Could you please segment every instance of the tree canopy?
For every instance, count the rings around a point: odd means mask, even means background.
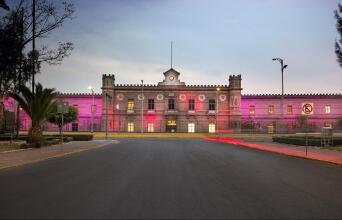
[[[20,0],[13,3],[14,4],[8,12],[4,11],[4,15],[0,19],[0,98],[24,85],[31,79],[33,74],[38,73],[42,63],[55,64],[60,64],[64,58],[70,55],[73,48],[72,42],[56,42],[56,47],[44,45],[34,51],[30,45],[33,39],[40,39],[49,37],[54,30],[60,28],[66,20],[73,20],[74,9],[74,5],[66,1],[60,2],[49,0],[36,0],[35,15],[35,32],[33,35],[32,28],[33,24],[32,1]],[[35,70],[33,73],[33,57],[35,60]]]
[[[57,105],[55,104],[53,109],[48,118],[48,120],[49,122],[57,125],[59,129],[60,133],[62,129],[62,114],[57,113]],[[69,106],[69,112],[64,114],[63,115],[63,125],[65,125],[72,122],[76,120],[78,116],[78,112],[76,108],[73,106]]]
[[[334,11],[336,22],[336,27],[338,32],[340,36],[340,39],[337,41],[335,41],[335,53],[337,58],[336,59],[341,68],[342,68],[342,19],[341,15],[342,11],[342,5],[340,4],[338,4],[338,9]]]

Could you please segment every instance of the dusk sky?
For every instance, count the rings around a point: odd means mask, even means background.
[[[209,1],[189,0],[178,1],[172,0],[142,0],[138,1],[90,0],[73,0],[76,10],[75,19],[66,22],[63,27],[57,30],[49,38],[37,43],[52,45],[57,41],[71,41],[75,48],[70,57],[66,58],[61,65],[53,66],[44,65],[37,79],[48,87],[53,87],[62,92],[89,92],[86,87],[91,84],[97,92],[101,92],[101,74],[115,74],[117,83],[139,84],[142,78],[147,84],[155,84],[163,80],[163,73],[170,68],[170,42],[174,40],[173,67],[181,73],[180,79],[187,84],[228,84],[228,75],[233,74],[242,74],[243,94],[274,93],[281,93],[281,79],[280,64],[271,60],[275,57],[283,58],[288,66],[284,75],[285,93],[342,93],[342,69],[338,66],[334,52],[334,40],[338,39],[333,12],[340,1],[330,0],[269,0],[223,1],[213,0]]]

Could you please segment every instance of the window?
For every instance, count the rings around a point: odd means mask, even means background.
[[[273,114],[274,112],[274,106],[273,105],[269,105],[268,108],[268,112],[269,114]]]
[[[175,108],[175,106],[174,99],[168,99],[168,109],[170,110],[174,110]]]
[[[195,131],[195,124],[193,123],[188,123],[188,132],[190,133],[194,133]]]
[[[331,105],[326,105],[325,108],[325,112],[326,114],[330,114],[331,112]]]
[[[128,99],[127,109],[129,110],[133,110],[134,108],[134,99]]]
[[[189,109],[190,111],[194,111],[195,109],[195,100],[193,99],[189,99]]]
[[[78,123],[72,123],[72,131],[78,131]]]
[[[214,99],[210,99],[209,102],[209,110],[215,110],[215,100]]]
[[[293,113],[293,109],[292,105],[288,105],[287,108],[287,114],[292,114]]]
[[[273,124],[269,124],[267,127],[268,133],[274,133],[274,125]]]
[[[249,114],[254,115],[255,113],[255,106],[254,105],[250,105],[249,108]]]
[[[148,110],[154,110],[154,99],[148,99]]]
[[[91,105],[91,111],[92,113],[96,113],[97,109],[97,106],[95,105]]]
[[[210,123],[209,126],[209,133],[215,133],[215,124],[214,123]]]
[[[127,131],[130,132],[134,132],[134,123],[133,122],[129,122],[127,125]]]
[[[154,124],[152,123],[148,123],[148,132],[154,132]]]
[[[330,123],[325,122],[324,125],[324,127],[328,128],[332,128],[332,124]]]
[[[168,120],[167,123],[168,126],[176,126],[176,120]]]

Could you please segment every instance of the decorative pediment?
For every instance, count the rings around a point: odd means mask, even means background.
[[[185,85],[185,83],[180,81],[179,78],[180,73],[172,68],[167,71],[163,73],[165,77],[163,81],[158,83],[158,85],[172,86]]]

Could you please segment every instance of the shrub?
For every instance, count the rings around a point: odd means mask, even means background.
[[[306,145],[306,137],[304,136],[273,136],[272,139],[275,142],[288,144],[299,145],[303,146]],[[307,138],[309,147],[310,146],[321,146],[321,137],[308,136]],[[342,145],[342,138],[336,138],[336,136],[333,140],[333,146]]]
[[[89,134],[68,134],[64,135],[63,139],[66,138],[70,138],[74,141],[89,141],[93,139],[93,135]],[[56,138],[60,138],[60,135],[56,134],[57,135],[50,135],[50,137]]]

